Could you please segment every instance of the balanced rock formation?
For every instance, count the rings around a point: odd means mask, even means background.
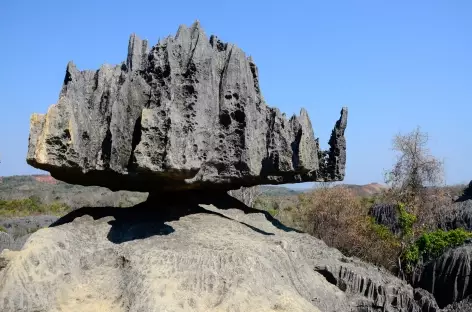
[[[76,210],[58,220],[51,227],[40,230],[31,235],[21,251],[4,251],[0,257],[0,312],[91,311],[112,312],[161,311],[173,312],[184,311],[274,311],[300,312],[325,311],[436,311],[434,300],[383,270],[355,259],[343,256],[338,250],[329,247],[320,240],[282,225],[267,213],[249,208],[222,192],[198,193],[187,192],[187,196],[154,198],[131,208],[84,208]]]
[[[346,157],[346,145],[344,134],[347,123],[347,110],[343,109],[331,135],[329,151],[321,151],[306,111],[302,109],[300,115],[288,119],[277,109],[266,106],[260,90],[258,70],[253,60],[235,45],[223,42],[213,35],[208,39],[198,22],[189,27],[181,26],[175,36],[165,38],[149,50],[147,42],[132,34],[129,42],[127,61],[117,66],[104,65],[95,71],[79,71],[72,62],[68,63],[64,82],[58,102],[50,107],[46,115],[34,114],[31,119],[29,144],[27,162],[34,167],[49,171],[54,178],[74,184],[104,186],[113,190],[150,191],[174,191],[188,189],[236,189],[242,186],[304,182],[309,181],[338,181],[343,179]]]

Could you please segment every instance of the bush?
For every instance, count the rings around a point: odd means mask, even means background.
[[[374,217],[369,217],[369,221],[371,230],[381,239],[384,240],[395,240],[396,238],[394,234],[392,232],[387,226],[380,224],[376,223],[376,221]]]
[[[338,188],[332,188],[328,186],[324,186],[304,194],[300,194],[299,201],[302,225],[304,230],[309,233],[324,240],[328,245],[340,247],[347,245],[347,240],[354,235],[349,231],[355,228],[362,220],[358,213],[361,209],[360,205],[351,191],[344,187]]]
[[[396,260],[400,252],[398,239],[384,226],[375,223],[372,218],[368,216],[367,211],[366,201],[359,198],[346,187],[332,187],[326,185],[316,189],[309,193],[299,195],[298,209],[294,209],[298,215],[298,224],[301,229],[310,234],[321,239],[328,245],[337,248],[349,256],[354,256],[392,270],[396,265]]]
[[[412,268],[421,261],[427,261],[439,257],[442,253],[448,249],[462,245],[468,238],[472,238],[472,233],[461,228],[448,231],[446,231],[439,229],[432,232],[428,232],[421,235],[414,244],[409,247],[405,252],[403,256],[403,260],[407,269],[411,271]]]
[[[417,221],[417,217],[413,214],[408,212],[407,211],[404,204],[400,203],[399,205],[398,203],[399,220],[399,224],[402,231],[402,236],[411,236],[413,233],[413,226],[416,222]]]
[[[417,264],[420,258],[420,254],[419,247],[415,244],[414,244],[407,248],[402,257],[404,263],[404,267],[407,273],[410,273],[415,265]]]

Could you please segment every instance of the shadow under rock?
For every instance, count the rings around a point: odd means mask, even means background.
[[[263,213],[266,219],[276,227],[287,232],[293,231],[300,232],[300,231],[287,227],[271,216],[268,212],[248,207],[245,204],[223,192],[185,191],[187,192],[169,193],[156,193],[150,194],[147,201],[129,208],[101,207],[86,207],[75,210],[57,220],[50,226],[52,227],[71,222],[76,218],[86,215],[90,216],[95,220],[110,216],[115,219],[110,221],[111,228],[107,236],[110,241],[117,244],[138,239],[142,239],[156,235],[167,235],[176,231],[165,222],[178,220],[181,217],[188,215],[199,213],[204,213],[216,215],[239,223],[262,235],[275,235],[272,233],[267,232],[243,222],[235,220],[223,214],[203,208],[200,204],[212,205],[222,210],[231,209],[239,209],[246,214],[251,213]]]
[[[214,205],[217,208],[224,210],[231,209],[238,209],[242,211],[246,214],[255,213],[262,213],[269,222],[275,227],[286,232],[292,232],[303,233],[302,231],[286,226],[278,220],[272,216],[269,212],[249,207],[237,199],[229,195],[225,192],[220,192],[216,193],[206,193],[202,197],[201,195],[197,195],[200,204]]]

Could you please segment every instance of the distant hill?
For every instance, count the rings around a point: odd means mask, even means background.
[[[0,177],[0,199],[6,200],[27,198],[31,196],[39,197],[43,202],[48,203],[56,201],[63,202],[74,208],[86,205],[92,205],[103,206],[107,205],[124,206],[130,206],[146,199],[148,193],[140,193],[123,191],[117,192],[112,192],[105,188],[93,186],[87,187],[69,184],[56,180],[49,175],[25,175],[21,176]],[[261,185],[262,195],[268,197],[286,197],[295,196],[301,193],[310,191],[312,189],[294,189],[283,186]],[[366,185],[344,184],[337,185],[333,187],[345,186],[352,190],[357,196],[370,196],[378,193],[386,187],[377,183],[372,183]]]
[[[372,183],[364,185],[346,184],[342,184],[342,186],[346,187],[352,191],[355,195],[364,197],[365,196],[370,196],[378,194],[383,190],[387,188],[387,186],[377,183]]]
[[[41,192],[52,192],[61,197],[67,193],[71,194],[80,193],[104,193],[102,192],[111,193],[108,189],[94,186],[88,187],[77,185],[72,185],[55,179],[49,175],[22,175],[18,176],[0,177],[0,198],[8,199],[23,198],[35,195],[42,197],[47,194],[35,194]],[[267,196],[287,196],[299,194],[300,191],[281,186],[262,185],[261,188],[262,193]],[[144,193],[136,193],[140,195]]]
[[[49,204],[54,202],[58,202],[66,204],[72,208],[77,208],[85,206],[112,206],[129,207],[147,199],[147,193],[130,192],[126,191],[113,192],[106,188],[95,186],[88,187],[77,185],[68,184],[64,182],[56,180],[49,175],[24,175],[20,176],[0,177],[0,199],[6,200],[23,199],[33,197],[40,199],[42,203]]]
[[[387,188],[386,186],[378,183],[371,183],[366,185],[346,184],[338,184],[332,187],[345,187],[349,189],[357,196],[371,196],[379,193],[383,190]],[[293,189],[281,186],[264,186],[264,194],[270,196],[276,196],[278,195],[283,196],[296,195],[301,193],[310,192],[314,188],[298,189]]]
[[[261,188],[262,194],[268,196],[287,196],[296,195],[301,192],[300,191],[281,186],[262,185]]]

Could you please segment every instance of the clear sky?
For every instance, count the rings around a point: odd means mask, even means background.
[[[0,4],[0,35],[2,39],[0,79],[0,176],[35,173],[25,162],[30,116],[33,112],[45,113],[49,105],[56,102],[61,88],[67,62],[72,59],[79,69],[96,69],[103,63],[117,64],[125,60],[129,35],[134,32],[154,45],[159,39],[175,33],[180,23],[189,25],[197,18],[208,35],[215,34],[223,40],[235,43],[254,59],[259,68],[262,92],[269,105],[278,107],[288,114],[298,113],[301,107],[307,108],[314,127],[315,134],[326,148],[330,132],[342,106],[350,107],[347,132],[348,158],[345,183],[361,184],[383,181],[383,171],[392,165],[394,155],[390,148],[394,133],[412,131],[418,125],[431,136],[430,147],[433,154],[445,161],[446,183],[462,183],[472,179],[472,140],[471,136],[472,110],[472,1],[416,0],[382,1],[378,0],[338,1],[203,1],[46,1],[2,0]]]

